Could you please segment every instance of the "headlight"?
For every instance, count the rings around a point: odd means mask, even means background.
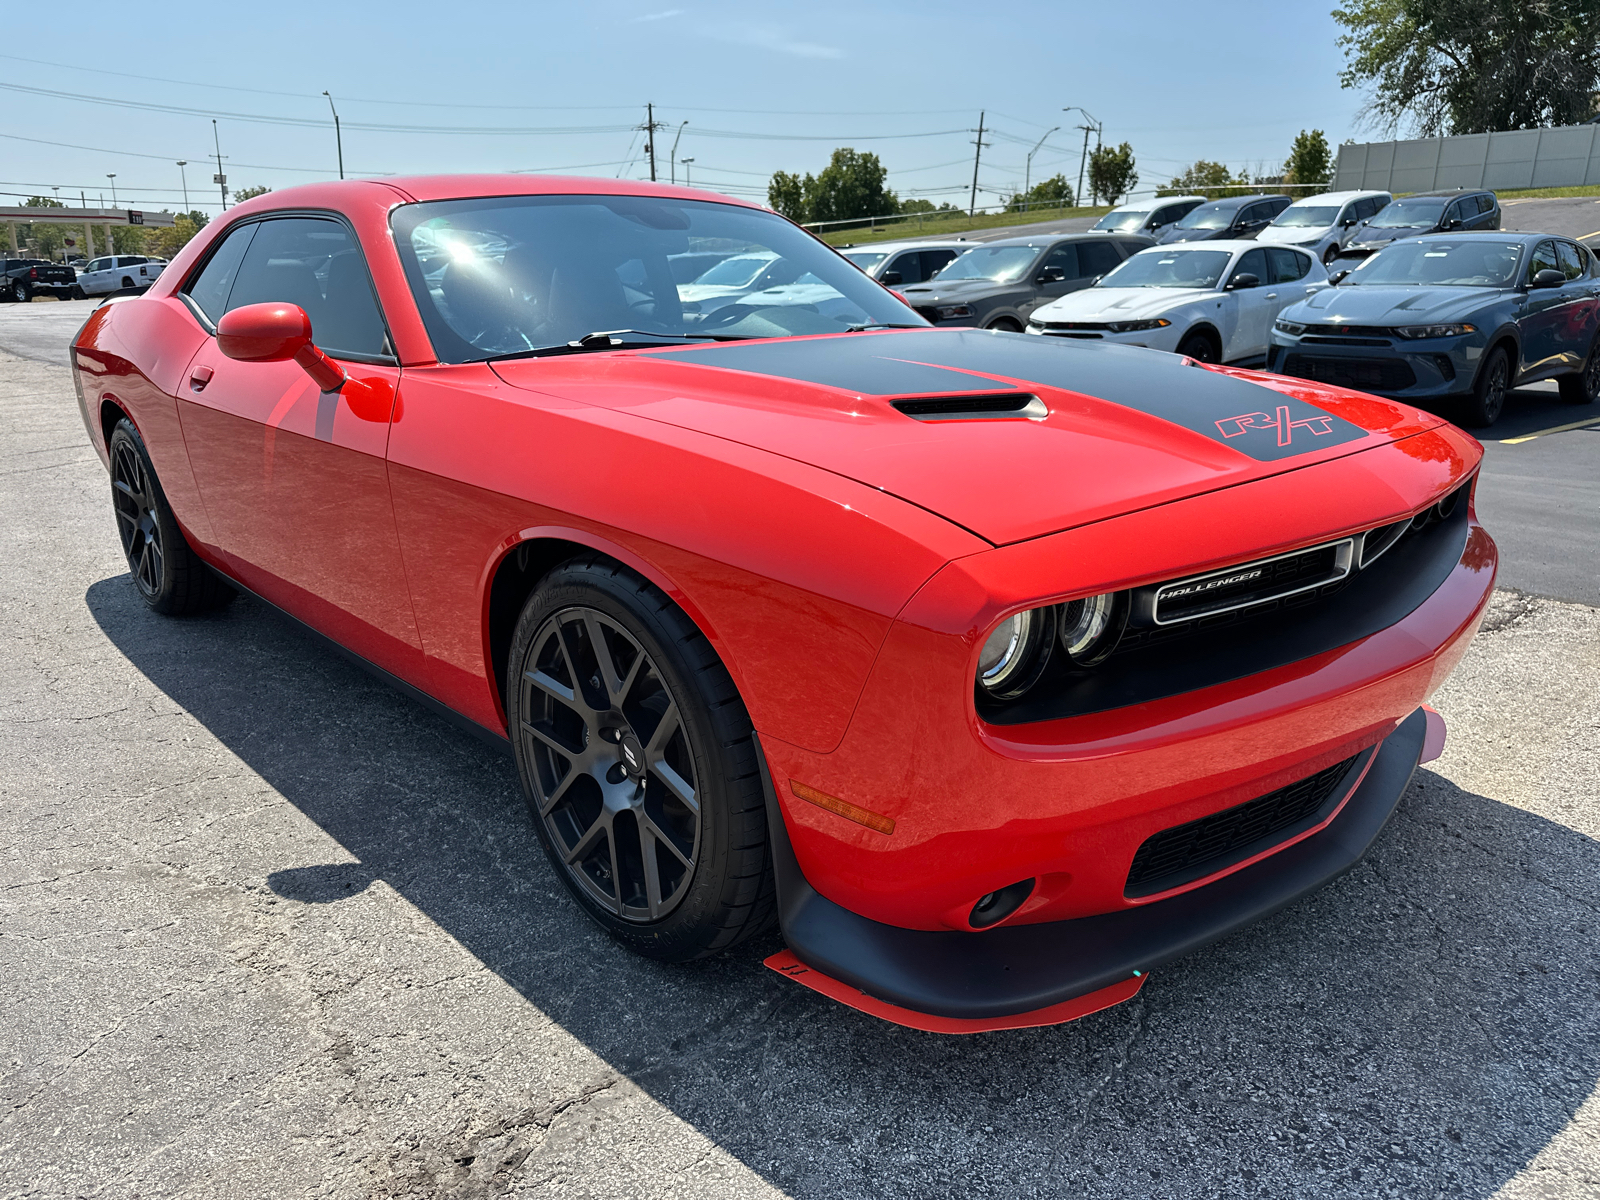
[[[1048,663],[1055,635],[1056,609],[1052,606],[1017,613],[1003,620],[991,634],[980,652],[978,668],[978,683],[989,695],[997,699],[1009,699],[1020,695],[1035,682]]]
[[[1423,339],[1453,337],[1476,332],[1476,326],[1469,323],[1442,324],[1396,327],[1394,332],[1404,339]]]
[[[1060,640],[1063,649],[1076,666],[1085,667],[1096,665],[1110,655],[1120,640],[1127,621],[1129,607],[1127,593],[1119,592],[1076,600],[1063,605],[1059,620]]]
[[[972,307],[965,305],[952,305],[950,306],[941,306],[936,309],[939,319],[948,319],[973,316]]]
[[[1137,332],[1162,328],[1170,326],[1171,321],[1164,318],[1107,323],[1106,327],[1108,331],[1115,333]]]
[[[1297,336],[1304,333],[1307,327],[1305,324],[1279,319],[1275,321],[1275,329],[1284,333]]]

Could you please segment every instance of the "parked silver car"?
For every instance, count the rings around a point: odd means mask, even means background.
[[[1116,208],[1099,219],[1091,228],[1096,231],[1137,234],[1156,237],[1206,201],[1206,197],[1196,195],[1163,197],[1132,203]]]
[[[1346,191],[1325,193],[1300,199],[1281,212],[1268,227],[1260,231],[1255,240],[1268,244],[1292,245],[1315,253],[1325,264],[1329,263],[1358,235],[1365,224],[1392,201],[1392,194],[1384,191]]]
[[[841,248],[841,253],[865,273],[887,286],[897,288],[926,282],[952,261],[978,243],[964,239],[944,241],[879,243]]]

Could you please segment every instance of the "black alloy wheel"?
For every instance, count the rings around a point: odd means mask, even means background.
[[[31,298],[30,292],[26,283],[20,280],[13,281],[11,292],[12,298],[15,302],[22,303],[28,303]]]
[[[172,515],[140,434],[127,418],[119,420],[108,443],[114,512],[120,541],[138,594],[150,608],[167,615],[181,615],[209,610],[228,602],[236,593],[197,557]]]
[[[1560,377],[1558,381],[1559,392],[1563,401],[1570,404],[1590,404],[1600,395],[1600,336],[1597,337],[1580,372]]]
[[[1023,332],[1021,325],[1013,319],[1008,317],[1001,317],[990,323],[986,328],[992,331],[997,331],[1019,333]]]
[[[1463,423],[1473,427],[1486,427],[1496,423],[1503,411],[1510,378],[1510,364],[1505,348],[1501,346],[1492,351],[1481,367],[1472,393],[1466,399],[1463,415]]]
[[[727,673],[706,640],[676,605],[646,581],[608,560],[585,558],[558,568],[536,589],[519,620],[508,670],[507,713],[520,774],[537,831],[555,869],[581,906],[604,928],[639,952],[673,962],[715,953],[766,927],[774,916],[773,889],[766,848],[765,806],[749,719]]]
[[[1197,332],[1189,334],[1178,347],[1177,353],[1203,363],[1216,363],[1221,357],[1213,340],[1205,334]]]

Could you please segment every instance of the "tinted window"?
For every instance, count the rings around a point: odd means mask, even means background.
[[[282,302],[297,304],[310,316],[315,343],[331,355],[342,352],[376,356],[386,353],[385,329],[362,256],[342,222],[311,218],[289,218],[262,221],[244,256],[226,304],[226,311],[253,303]]]
[[[1243,274],[1253,274],[1263,283],[1270,282],[1270,269],[1266,249],[1253,249],[1245,254],[1240,260],[1230,278],[1235,278]]]
[[[1481,214],[1491,212],[1495,206],[1495,197],[1491,194],[1484,194],[1477,197],[1478,212]]]
[[[1122,260],[1112,243],[1101,241],[1078,243],[1080,275],[1086,277],[1104,275],[1117,267]]]
[[[1076,244],[1068,243],[1055,247],[1041,263],[1041,271],[1050,268],[1060,268],[1064,280],[1076,279],[1087,273],[1080,270],[1078,248]]]
[[[919,252],[908,252],[897,256],[888,266],[884,274],[898,272],[902,283],[909,284],[922,282],[924,278],[921,265],[921,256]]]
[[[922,251],[922,260],[925,279],[930,279],[957,256],[957,252],[949,249]]]
[[[1559,270],[1560,266],[1555,250],[1555,243],[1548,241],[1541,241],[1536,247],[1530,259],[1526,277],[1530,282],[1541,270]]]
[[[1576,279],[1584,275],[1584,270],[1577,247],[1571,243],[1560,242],[1556,244],[1559,266],[1568,280]]]
[[[1277,283],[1294,282],[1304,277],[1311,268],[1311,259],[1293,250],[1284,248],[1271,248],[1269,252],[1272,273],[1270,282]]]
[[[229,232],[199,274],[190,281],[185,291],[214,325],[227,310],[227,302],[241,261],[257,229],[256,224],[246,224]]]

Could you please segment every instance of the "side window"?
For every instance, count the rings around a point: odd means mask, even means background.
[[[1236,279],[1239,275],[1250,274],[1255,276],[1263,283],[1270,282],[1271,276],[1266,248],[1257,248],[1249,251],[1241,257],[1231,277]]]
[[[1579,255],[1579,250],[1574,244],[1565,242],[1557,242],[1556,247],[1558,256],[1559,266],[1568,280],[1573,280],[1584,276],[1584,267]]]
[[[1272,270],[1270,282],[1277,283],[1294,282],[1304,277],[1310,269],[1311,260],[1306,256],[1288,248],[1270,248],[1269,253]]]
[[[920,252],[906,252],[893,259],[886,269],[885,274],[893,272],[900,275],[902,283],[911,284],[923,282],[923,277]]]
[[[228,301],[240,263],[258,227],[254,222],[238,227],[227,233],[206,264],[185,288],[185,292],[214,325],[227,310]]]
[[[1478,195],[1477,200],[1478,212],[1481,214],[1491,212],[1495,206],[1495,197],[1491,194],[1487,194]]]
[[[1560,269],[1560,264],[1556,254],[1555,245],[1552,241],[1541,241],[1536,247],[1530,258],[1526,279],[1530,282],[1541,270]]]
[[[1056,247],[1049,253],[1041,264],[1041,271],[1050,268],[1060,268],[1066,281],[1082,277],[1086,272],[1080,270],[1079,246],[1072,243],[1065,243]]]
[[[1080,277],[1092,277],[1106,274],[1122,262],[1122,257],[1111,243],[1102,241],[1078,243],[1077,249],[1079,257]]]
[[[381,355],[388,353],[385,327],[361,253],[346,227],[337,220],[299,217],[262,220],[240,263],[225,311],[249,304],[265,302],[285,302],[299,305],[310,317],[315,343],[329,354]]]
[[[955,251],[946,249],[922,251],[922,265],[925,279],[932,279],[934,275],[957,256]]]

